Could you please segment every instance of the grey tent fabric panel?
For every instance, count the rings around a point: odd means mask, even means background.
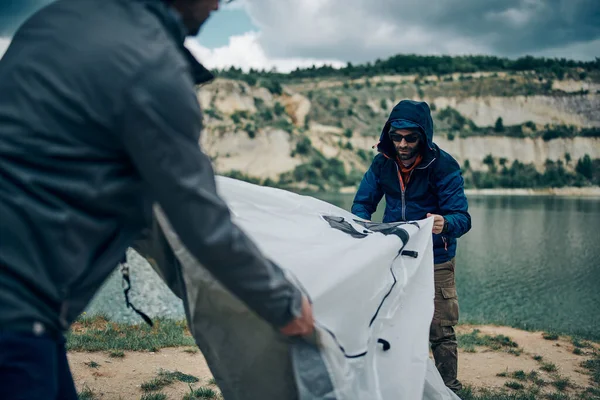
[[[185,296],[190,308],[188,323],[195,339],[207,362],[212,373],[226,400],[249,400],[260,396],[266,399],[298,399],[298,393],[291,358],[290,341],[278,333],[274,328],[248,309],[245,305],[222,286],[213,277],[185,248],[174,233],[168,221],[159,207],[155,207],[155,215],[176,255],[181,261],[186,290]],[[315,371],[319,366],[311,366]]]
[[[302,339],[295,339],[291,345],[292,357],[297,386],[300,400],[337,400],[333,384],[321,352],[313,345]]]
[[[310,343],[303,339],[288,339],[279,334],[269,325],[255,315],[216,282],[210,282],[213,278],[185,251],[175,235],[171,233],[168,240],[160,226],[167,232],[173,232],[166,218],[159,207],[155,207],[155,215],[151,229],[144,230],[144,235],[135,242],[133,249],[146,259],[174,293],[184,301],[188,323],[198,346],[202,352],[217,383],[227,400],[249,400],[258,395],[265,399],[336,400],[333,386],[324,360],[315,343]],[[187,276],[188,284],[194,288],[186,287],[185,279],[181,276],[184,271],[171,247],[188,262],[193,262],[198,269],[193,276],[204,276],[204,281]],[[236,310],[235,318],[220,318],[222,308]],[[193,314],[189,312],[189,301],[194,301]]]

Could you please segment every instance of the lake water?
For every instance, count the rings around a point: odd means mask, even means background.
[[[469,196],[469,209],[472,216],[472,230],[459,240],[456,273],[462,322],[495,323],[530,329],[539,329],[577,335],[591,339],[600,339],[600,235],[598,231],[600,224],[600,199],[547,197],[491,196]],[[152,316],[183,317],[181,304],[161,282],[142,259],[133,254],[130,258],[133,282],[132,297],[134,304]],[[115,274],[106,283],[89,308],[90,313],[101,312],[121,321],[142,321],[125,307],[119,274]],[[317,197],[349,210],[353,195],[335,194],[317,194]],[[381,220],[383,202],[374,216],[374,220]]]

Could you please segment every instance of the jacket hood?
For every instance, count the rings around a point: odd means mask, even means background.
[[[167,5],[168,1],[160,0],[136,0],[145,4],[146,8],[156,16],[165,27],[183,54],[189,65],[193,81],[197,86],[213,80],[214,76],[207,68],[203,66],[184,44],[187,35],[185,27],[179,13]]]
[[[433,122],[429,105],[425,102],[409,100],[402,100],[393,108],[386,123],[383,128],[377,146],[377,150],[389,157],[395,158],[396,152],[394,145],[388,134],[392,121],[402,120],[413,124],[419,127],[422,135],[425,139],[426,145],[424,153],[424,160],[427,160],[435,156],[435,147],[433,143]]]

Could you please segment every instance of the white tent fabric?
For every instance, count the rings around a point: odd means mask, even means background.
[[[429,326],[433,313],[434,286],[433,282],[432,219],[418,221],[414,224],[402,224],[391,234],[379,233],[377,224],[366,229],[351,213],[323,201],[282,190],[258,186],[224,177],[217,177],[218,190],[231,209],[234,221],[253,239],[264,254],[281,266],[308,295],[313,303],[317,329],[313,344],[284,338],[250,311],[219,284],[183,246],[158,208],[156,209],[159,222],[182,267],[192,331],[226,399],[332,399],[343,400],[366,399],[380,400],[411,399],[443,400],[459,399],[443,383],[429,356],[428,345]]]

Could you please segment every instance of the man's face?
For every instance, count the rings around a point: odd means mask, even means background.
[[[172,5],[181,15],[184,23],[188,30],[188,34],[192,36],[197,35],[202,25],[209,17],[212,12],[218,10],[220,0],[173,0]]]
[[[403,129],[401,129],[390,132],[390,137],[393,142],[400,160],[410,160],[418,155],[420,146],[421,136],[419,132],[412,131]]]

